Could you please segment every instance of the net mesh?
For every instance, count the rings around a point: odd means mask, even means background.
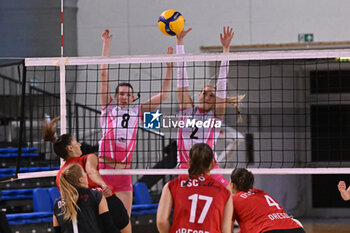
[[[237,167],[264,169],[281,169],[281,173],[290,169],[308,169],[312,174],[325,168],[327,173],[338,173],[339,169],[329,170],[328,168],[337,168],[346,169],[349,164],[349,147],[347,143],[350,131],[346,120],[350,112],[349,97],[350,85],[349,81],[350,63],[338,58],[350,56],[349,50],[311,50],[309,51],[289,51],[230,54],[226,55],[214,54],[112,57],[66,58],[63,65],[65,69],[66,106],[60,104],[60,73],[59,60],[54,58],[36,59],[26,59],[27,75],[29,81],[26,96],[30,99],[28,107],[30,127],[26,127],[28,144],[35,144],[45,152],[49,161],[58,161],[50,146],[41,139],[40,122],[44,119],[50,119],[61,114],[63,107],[66,111],[66,132],[73,134],[82,145],[83,154],[94,152],[100,154],[99,142],[104,135],[102,121],[108,122],[108,117],[101,115],[100,91],[101,81],[101,71],[100,64],[109,64],[107,70],[110,89],[109,95],[115,98],[115,89],[118,83],[130,83],[133,87],[133,94],[136,100],[126,109],[113,110],[131,116],[128,120],[121,115],[120,122],[110,122],[115,131],[124,130],[120,137],[115,135],[115,140],[121,142],[136,143],[134,153],[127,155],[128,148],[112,148],[109,152],[114,151],[124,156],[132,156],[129,162],[121,161],[118,157],[113,158],[116,164],[133,168],[127,171],[113,170],[102,171],[109,173],[128,173],[141,174],[146,171],[152,174],[177,174],[185,171],[176,170],[176,158],[180,150],[179,144],[196,139],[208,142],[208,132],[212,130],[213,147],[217,157],[218,166],[223,169],[217,172],[226,173]],[[188,92],[195,106],[201,106],[200,96],[205,85],[216,83],[221,59],[229,60],[229,71],[227,77],[227,97],[246,95],[239,105],[239,111],[228,104],[220,126],[216,128],[212,125],[205,127],[206,113],[201,112],[202,124],[198,122],[181,125],[183,112],[178,103],[177,78],[176,74],[177,62],[186,61],[189,80]],[[133,113],[131,109],[138,109],[159,93],[166,76],[166,62],[173,62],[173,81],[168,97],[163,103],[152,103],[159,106],[148,112],[141,108],[142,113],[137,124],[137,135],[133,135],[132,125]],[[190,138],[183,138],[178,129],[189,132]],[[152,121],[158,111],[161,116]],[[238,122],[239,113],[244,121]],[[62,131],[58,126],[58,135]],[[131,124],[124,128],[126,122]]]

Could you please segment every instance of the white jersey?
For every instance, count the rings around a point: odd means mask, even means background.
[[[190,150],[194,144],[201,143],[207,143],[214,151],[214,146],[219,136],[221,129],[220,130],[222,120],[214,115],[213,111],[202,111],[196,107],[191,108],[180,111],[180,118],[179,120],[184,122],[185,127],[178,130],[178,139],[177,143],[178,153],[177,160],[178,164],[178,168],[188,168],[189,154]],[[195,121],[195,125],[193,124]],[[216,154],[215,159],[216,161]]]
[[[141,105],[134,106],[126,108],[122,108],[117,105],[112,99],[107,106],[101,110],[100,124],[102,131],[103,136],[99,143],[99,148],[100,156],[116,160],[117,162],[130,163],[132,158],[132,154],[135,148],[137,137],[137,131],[140,118],[141,114]]]

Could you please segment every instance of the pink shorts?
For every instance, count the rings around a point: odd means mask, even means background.
[[[109,185],[113,187],[113,191],[115,192],[126,191],[132,191],[133,189],[132,183],[132,179],[131,175],[101,175],[101,176],[105,182]],[[114,168],[106,164],[100,163],[99,164],[99,169],[114,169]]]
[[[227,187],[229,185],[229,181],[225,178],[224,177],[223,175],[215,174],[211,174],[210,176],[220,183],[225,187]]]

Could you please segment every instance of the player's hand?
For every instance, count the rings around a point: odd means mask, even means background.
[[[223,51],[224,53],[229,52],[230,44],[232,39],[234,35],[233,29],[228,26],[227,25],[227,30],[225,26],[223,27],[223,31],[224,32],[220,33],[220,39],[223,47]]]
[[[167,50],[167,54],[173,54],[173,47],[169,46]],[[167,65],[167,67],[172,67],[173,63],[171,62],[166,63]]]
[[[346,185],[344,181],[340,181],[339,180],[338,187],[339,192],[342,192],[346,190]]]
[[[193,29],[191,28],[186,29],[188,30],[183,30],[179,33],[176,35],[177,39],[178,43],[179,41],[182,42],[184,37]]]
[[[107,29],[105,29],[101,36],[102,41],[105,43],[110,43],[112,40],[112,35],[109,34],[109,30]]]
[[[105,197],[109,197],[109,196],[113,195],[113,193],[111,189],[108,185],[104,185],[100,188],[102,188],[103,193]]]

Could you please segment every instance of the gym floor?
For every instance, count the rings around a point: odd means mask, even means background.
[[[350,219],[303,219],[301,220],[304,226],[305,231],[308,233],[349,233],[350,231]]]
[[[350,219],[297,219],[302,222],[306,233],[349,233],[350,231]],[[239,228],[235,227],[234,231],[235,233],[239,232]]]

